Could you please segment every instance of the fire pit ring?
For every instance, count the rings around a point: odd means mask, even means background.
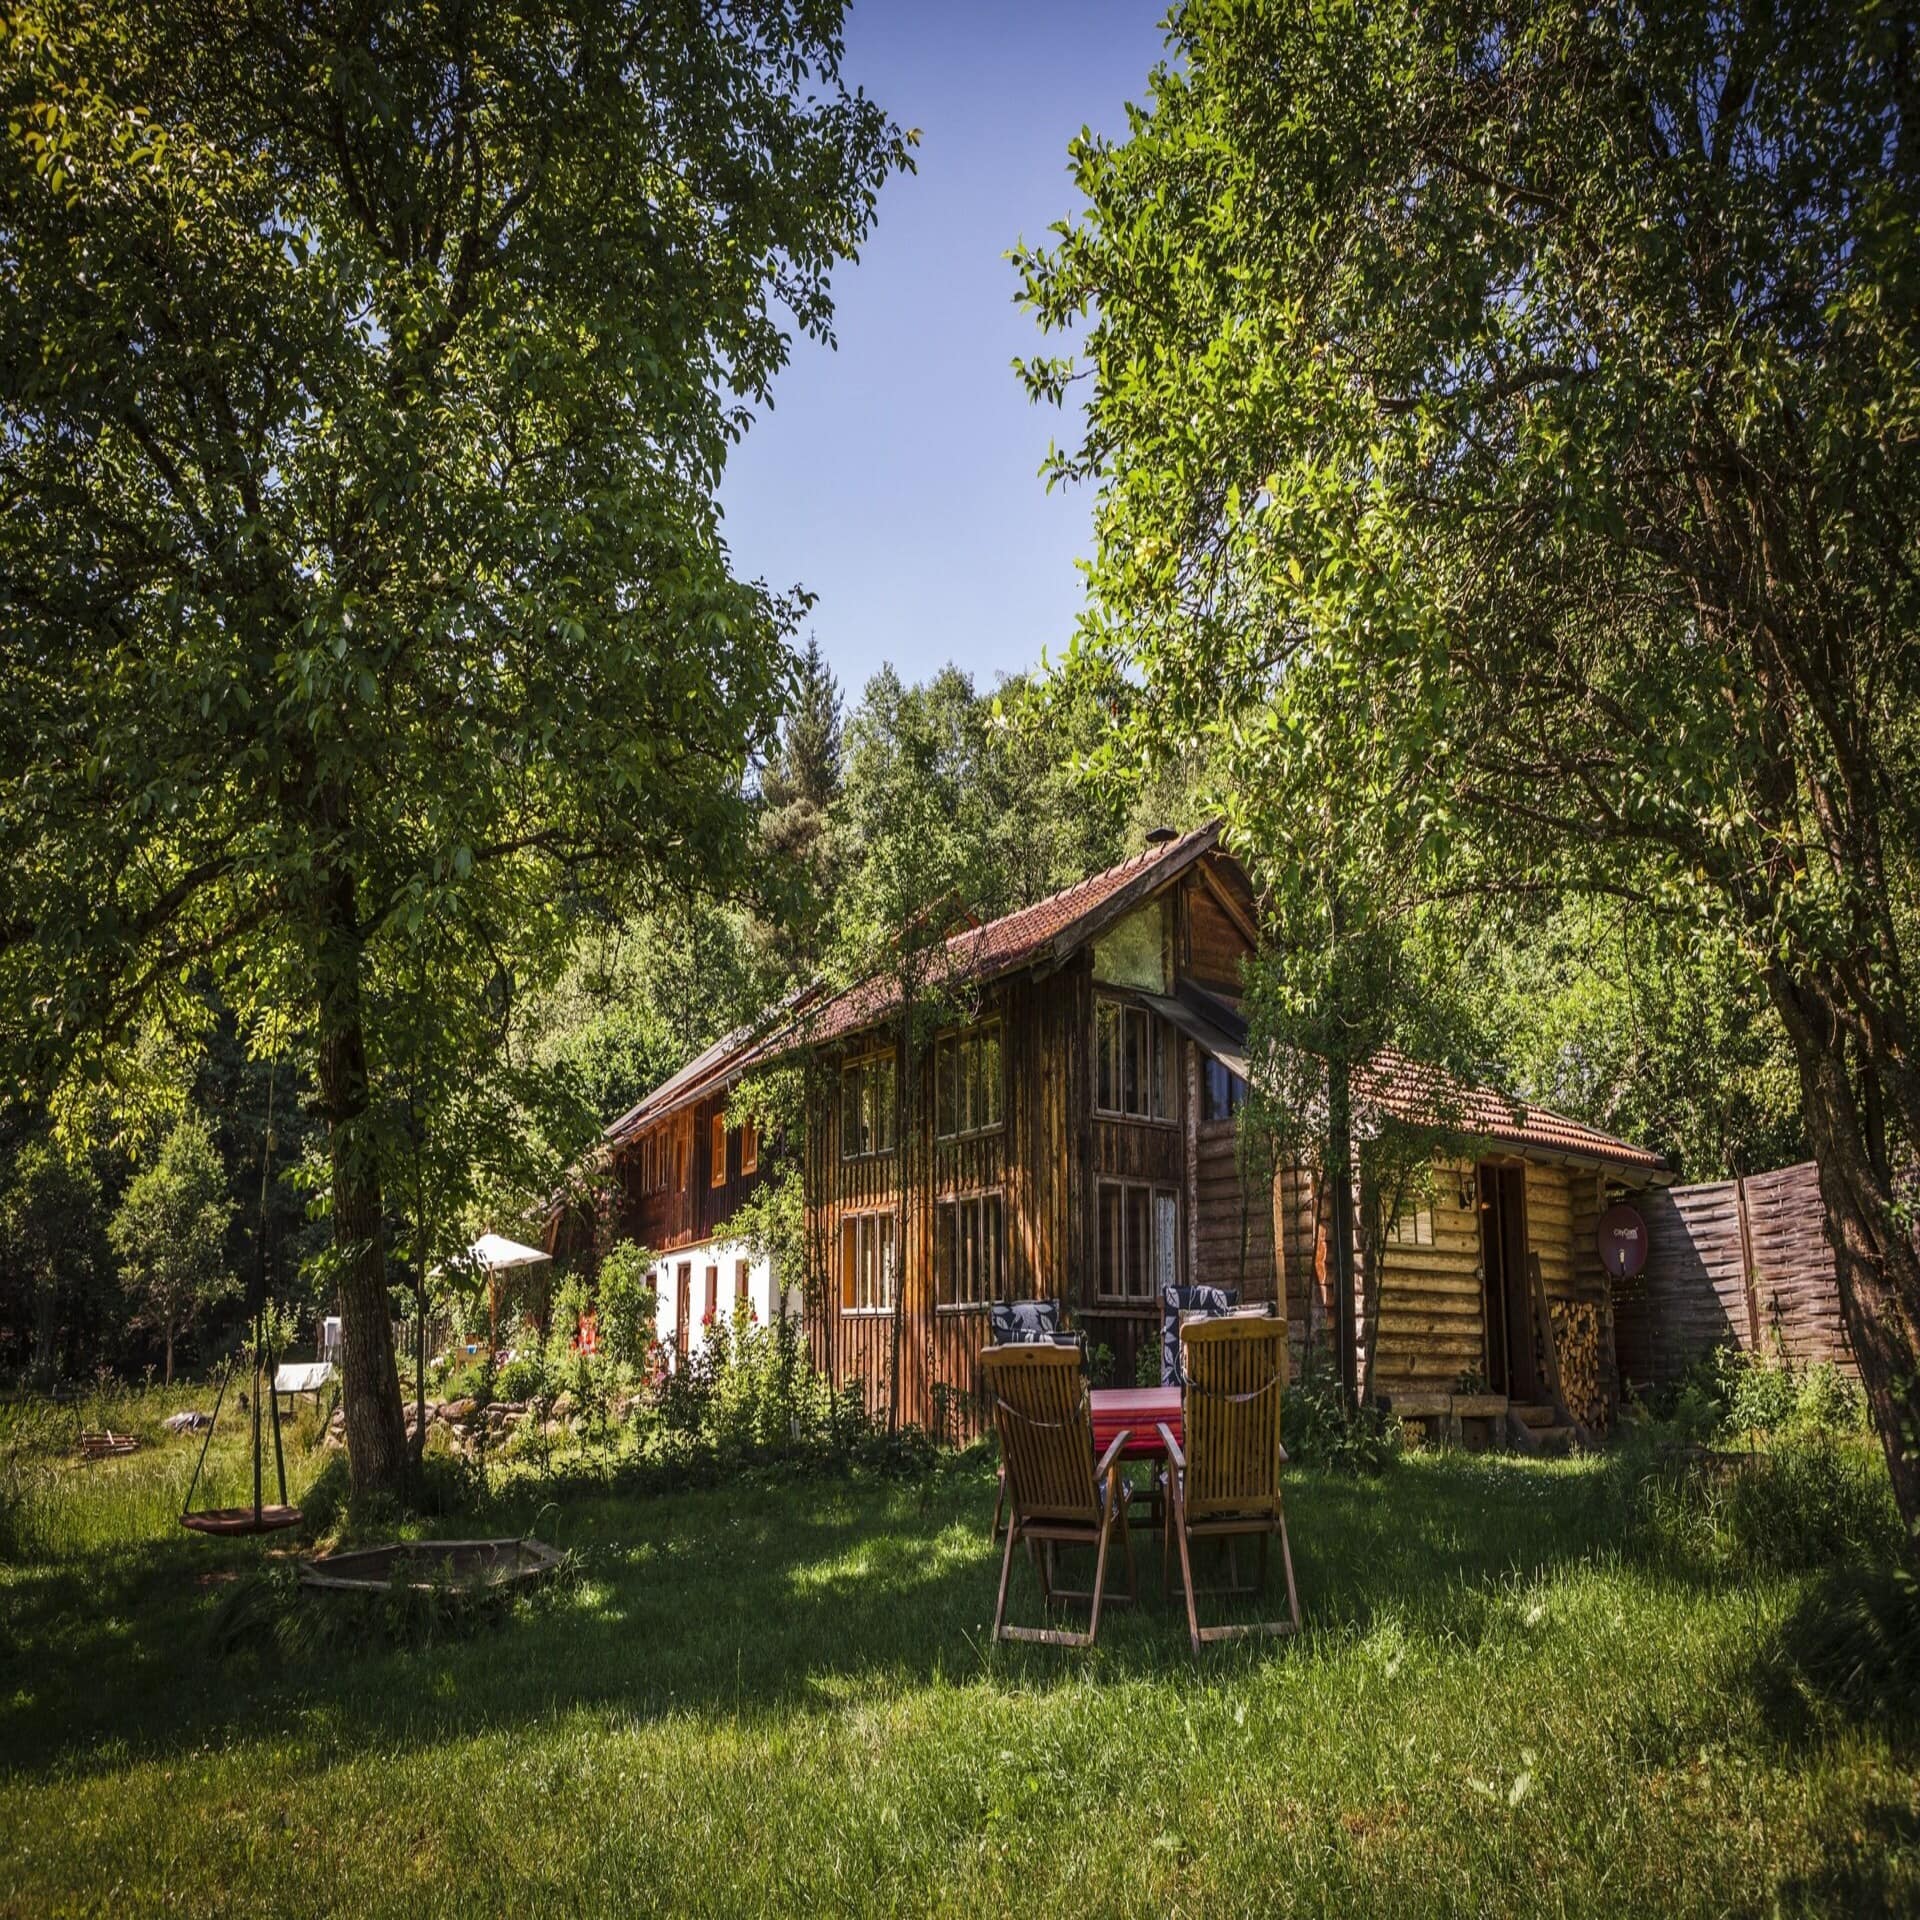
[[[299,1575],[302,1586],[318,1591],[371,1594],[410,1590],[452,1592],[477,1595],[533,1585],[550,1577],[564,1562],[560,1550],[532,1538],[425,1540],[384,1543],[321,1556],[304,1564]]]

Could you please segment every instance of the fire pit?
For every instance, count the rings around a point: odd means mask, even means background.
[[[367,1594],[410,1590],[480,1594],[533,1584],[551,1576],[564,1560],[559,1550],[531,1538],[471,1540],[428,1540],[389,1543],[326,1555],[307,1562],[300,1572],[301,1585],[316,1590]]]

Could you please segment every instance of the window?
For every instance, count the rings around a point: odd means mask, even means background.
[[[674,1341],[677,1352],[684,1359],[689,1349],[689,1325],[691,1317],[691,1263],[683,1262],[678,1265],[676,1272]]]
[[[1003,1078],[1001,1062],[1000,1026],[994,1022],[940,1038],[936,1047],[936,1138],[948,1139],[999,1129],[1003,1121]]]
[[[1403,1215],[1391,1223],[1386,1230],[1385,1238],[1389,1243],[1410,1246],[1429,1247],[1434,1244],[1433,1210],[1428,1204]]]
[[[735,1262],[735,1303],[746,1303],[749,1298],[751,1266],[749,1261],[742,1259]]]
[[[1203,1120],[1218,1121],[1231,1119],[1243,1109],[1247,1094],[1247,1082],[1211,1056],[1204,1060],[1203,1089]]]
[[[1176,1192],[1135,1183],[1101,1182],[1099,1189],[1098,1284],[1102,1298],[1147,1302],[1156,1298],[1161,1287],[1178,1282],[1179,1206]]]
[[[1177,1116],[1173,1082],[1175,1047],[1165,1023],[1147,1009],[1103,998],[1096,1001],[1096,1109],[1101,1112],[1125,1117],[1172,1121]]]
[[[750,1118],[743,1120],[740,1129],[740,1147],[739,1172],[743,1178],[756,1172],[758,1148],[756,1123]]]
[[[935,1279],[937,1304],[952,1306],[982,1305],[1000,1295],[1004,1274],[1003,1203],[998,1192],[941,1202],[936,1208]]]
[[[727,1179],[727,1126],[724,1112],[716,1112],[710,1122],[711,1152],[710,1184],[716,1187],[723,1186]]]
[[[895,1140],[895,1062],[891,1053],[870,1055],[843,1068],[841,1096],[842,1158],[851,1159],[893,1151]]]
[[[703,1325],[711,1325],[717,1317],[718,1301],[718,1280],[719,1270],[717,1265],[708,1265],[705,1270],[705,1285]]]
[[[655,1196],[668,1190],[672,1167],[671,1140],[667,1129],[661,1128],[648,1133],[640,1141],[639,1160],[640,1193]]]
[[[893,1219],[892,1213],[867,1213],[846,1217],[842,1231],[842,1308],[847,1311],[887,1310],[892,1307],[894,1290]]]

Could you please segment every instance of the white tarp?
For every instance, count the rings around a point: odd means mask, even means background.
[[[334,1369],[330,1362],[284,1364],[277,1367],[274,1378],[274,1392],[284,1394],[307,1392],[318,1393],[333,1379]]]

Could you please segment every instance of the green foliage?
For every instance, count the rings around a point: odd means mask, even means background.
[[[206,1124],[192,1116],[182,1120],[166,1137],[153,1164],[134,1176],[111,1222],[108,1234],[127,1281],[134,1322],[157,1329],[164,1338],[166,1380],[171,1383],[176,1342],[211,1305],[238,1292],[238,1282],[226,1264],[226,1238],[235,1207],[227,1193],[227,1179]]]
[[[1370,1402],[1353,1403],[1342,1391],[1333,1369],[1322,1358],[1310,1355],[1297,1378],[1289,1384],[1283,1405],[1282,1438],[1290,1463],[1370,1476],[1386,1472],[1403,1445],[1401,1423]]]
[[[830,273],[866,236],[882,181],[908,160],[908,140],[843,79],[837,4],[662,12],[614,0],[483,13],[416,8],[269,17],[239,4],[136,10],[85,3],[14,11],[0,27],[0,92],[10,133],[0,170],[9,298],[0,325],[0,468],[9,497],[35,503],[0,529],[5,786],[0,811],[0,1053],[34,1084],[90,1076],[117,1037],[151,1018],[187,1019],[210,980],[253,1045],[299,1059],[330,1129],[336,1263],[351,1369],[385,1362],[384,1188],[405,1196],[417,1284],[460,1234],[448,1216],[496,1166],[529,1183],[527,1111],[544,1093],[505,1045],[524,989],[558,973],[588,912],[613,920],[644,906],[668,868],[733,882],[751,842],[745,764],[769,740],[793,666],[784,642],[800,604],[732,576],[714,498],[726,457],[801,334],[831,339]],[[398,1404],[382,1377],[355,1380],[351,1421],[397,1460]]]
[[[637,1369],[645,1362],[654,1339],[658,1296],[649,1278],[653,1260],[646,1250],[622,1240],[601,1256],[593,1286],[600,1345],[612,1362]]]
[[[28,1371],[43,1384],[50,1384],[59,1370],[64,1333],[97,1287],[102,1268],[101,1186],[87,1157],[76,1158],[46,1129],[9,1140],[0,1162],[0,1240],[7,1246],[6,1285],[18,1289],[22,1326],[29,1336],[26,1354],[6,1353],[9,1362],[24,1358]]]
[[[1735,968],[1734,1007],[1766,998],[1794,1061],[1808,1141],[1826,1170],[1845,1260],[1860,1257],[1889,1466],[1920,1550],[1920,1279],[1905,1171],[1920,1143],[1911,944],[1920,921],[1920,297],[1911,22],[1876,6],[1786,10],[1681,0],[1623,11],[1553,0],[1518,14],[1489,0],[1391,0],[1383,6],[1187,0],[1170,14],[1168,56],[1120,142],[1083,133],[1071,151],[1082,211],[1016,260],[1041,325],[1081,333],[1078,359],[1031,362],[1031,390],[1085,408],[1049,474],[1098,487],[1090,609],[1070,660],[1134,678],[1136,751],[1202,739],[1214,747],[1233,838],[1283,905],[1281,941],[1324,954],[1330,986],[1304,995],[1331,1043],[1382,1018],[1373,987],[1412,911],[1574,894],[1624,903],[1668,941]],[[1321,909],[1293,930],[1287,895]]]

